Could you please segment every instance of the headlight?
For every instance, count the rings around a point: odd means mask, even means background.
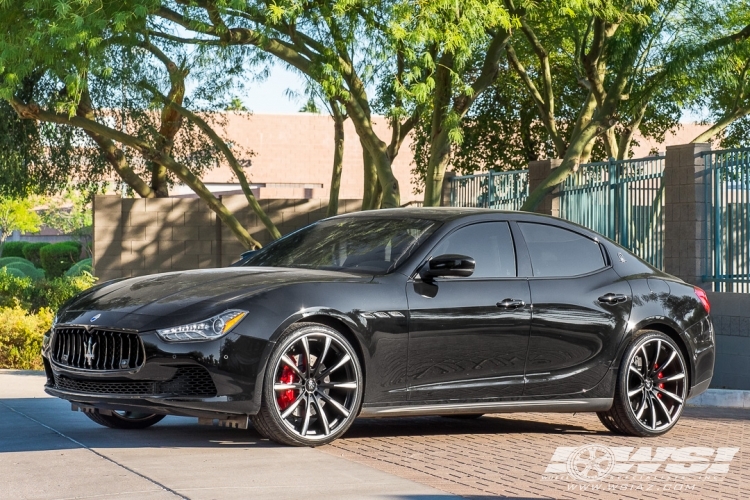
[[[230,332],[246,315],[248,311],[236,310],[227,310],[227,311],[203,321],[175,327],[157,330],[157,334],[165,341],[186,341],[209,340],[218,338]]]

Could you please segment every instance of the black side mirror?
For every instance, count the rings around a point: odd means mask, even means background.
[[[429,279],[437,277],[468,277],[472,275],[475,269],[475,260],[468,256],[453,254],[447,254],[431,258],[428,262],[422,274],[423,279]]]

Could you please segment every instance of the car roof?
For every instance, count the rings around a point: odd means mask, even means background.
[[[483,208],[433,207],[406,207],[402,208],[397,208],[363,211],[338,215],[337,218],[352,217],[381,218],[415,218],[438,221],[448,221],[458,219],[466,216],[473,215],[507,213],[517,213],[517,212]]]

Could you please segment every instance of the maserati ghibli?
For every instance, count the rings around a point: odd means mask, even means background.
[[[48,394],[67,400],[95,422],[112,428],[141,429],[159,422],[165,415],[192,416],[202,423],[254,429],[267,438],[287,445],[318,446],[344,435],[354,419],[427,415],[467,418],[502,412],[594,412],[611,433],[648,437],[663,434],[676,424],[687,400],[706,390],[712,377],[715,352],[710,306],[704,291],[656,269],[617,244],[583,227],[555,218],[528,213],[456,208],[408,208],[354,213],[322,220],[296,231],[247,256],[235,267],[168,273],[104,282],[63,304],[42,344]]]

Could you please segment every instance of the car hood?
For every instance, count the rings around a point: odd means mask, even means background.
[[[58,322],[68,324],[93,324],[112,327],[120,326],[138,330],[146,328],[157,319],[178,318],[187,322],[200,320],[234,306],[242,300],[273,288],[308,282],[367,282],[372,280],[372,276],[333,271],[323,271],[287,268],[253,267],[241,267],[174,272],[109,282],[81,294],[65,305],[58,315]]]

